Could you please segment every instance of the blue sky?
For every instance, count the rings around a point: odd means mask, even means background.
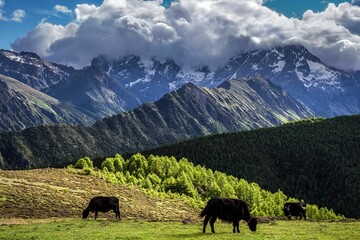
[[[213,0],[177,0],[178,4],[171,5],[172,0],[147,0],[0,0],[0,48],[34,52],[47,60],[80,68],[88,65],[93,58],[101,54],[116,58],[131,54],[145,58],[172,59],[180,65],[194,68],[205,65],[215,69],[240,52],[293,44],[301,44],[327,64],[345,70],[360,70],[360,0]]]
[[[54,10],[55,5],[67,6],[71,10],[75,9],[76,4],[80,4],[85,3],[99,5],[104,1],[100,0],[84,0],[80,1],[68,0],[32,0],[34,1],[26,0],[0,0],[1,1],[5,2],[0,10],[2,10],[2,15],[9,20],[0,20],[0,48],[5,49],[10,49],[10,45],[15,39],[24,35],[29,31],[34,28],[42,21],[48,21],[55,24],[66,24],[70,21],[74,21],[74,13],[64,13]],[[25,16],[20,23],[18,22],[11,20],[12,12],[18,9],[21,9],[25,11]]]
[[[77,4],[93,4],[97,6],[102,4],[103,0],[82,0],[78,1],[70,0],[35,0],[31,1],[27,0],[0,0],[4,2],[2,9],[2,14],[10,20],[0,21],[0,31],[1,35],[0,40],[0,49],[11,49],[10,44],[15,41],[16,38],[24,36],[29,31],[37,26],[42,21],[47,21],[56,24],[60,24],[64,25],[71,21],[74,21],[74,10]],[[331,2],[337,4],[344,2],[350,2],[352,1],[340,0],[331,1],[315,0],[300,0],[296,1],[288,0],[267,0],[264,5],[276,11],[289,17],[294,17],[301,18],[303,13],[307,10],[310,9],[316,12],[324,10],[330,1]],[[13,12],[18,9],[21,9],[25,11],[25,16],[21,22],[15,22],[10,19]],[[65,6],[73,12],[70,13],[63,13],[53,9],[57,5]],[[174,0],[164,0],[162,5],[169,6]]]
[[[305,11],[310,9],[315,12],[323,11],[327,6],[329,3],[333,3],[338,4],[344,2],[350,2],[352,1],[340,0],[267,0],[264,5],[269,7],[269,8],[281,13],[289,17],[294,17],[301,18],[303,14]]]

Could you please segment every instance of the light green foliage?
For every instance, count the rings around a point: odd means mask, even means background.
[[[88,167],[89,168],[93,169],[93,164],[92,160],[88,157],[84,157],[84,159]]]
[[[84,167],[86,168],[83,168],[83,170],[82,174],[87,175],[93,175],[93,169],[88,167]]]
[[[115,173],[115,175],[118,181],[118,183],[123,184],[127,183],[126,182],[126,179],[122,172],[118,171]]]
[[[92,160],[88,157],[83,157],[85,158],[80,158],[75,164],[73,167],[78,169],[82,169],[86,168],[93,169],[93,164]]]
[[[121,172],[123,171],[125,162],[123,158],[120,154],[116,154],[114,158],[113,165],[114,163],[115,171],[117,172]]]
[[[104,171],[104,168],[108,168],[106,169],[110,172],[115,172],[114,159],[115,158],[106,158],[104,162],[101,165],[101,167]]]
[[[191,180],[190,176],[183,171],[181,171],[176,180],[177,184],[176,185],[176,192],[187,195],[191,197],[196,197],[198,196],[197,192],[194,187]]]
[[[85,160],[83,159],[85,158],[81,158],[74,164],[74,168],[81,169],[85,168],[86,166],[87,168],[87,164]]]
[[[127,184],[142,187],[151,195],[159,197],[180,197],[186,201],[192,206],[203,207],[209,198],[219,196],[243,199],[250,204],[251,212],[254,216],[273,216],[284,217],[283,210],[284,203],[288,201],[295,202],[300,200],[288,197],[280,190],[274,193],[261,189],[257,183],[250,183],[245,180],[230,176],[218,171],[213,171],[199,165],[195,166],[185,158],[181,158],[178,162],[174,157],[158,156],[151,155],[147,158],[138,153],[125,160],[118,154],[114,157],[107,157],[101,165],[102,170],[99,176],[105,179],[108,183]],[[316,205],[308,204],[307,217],[311,219],[321,219],[325,220],[342,219],[343,216],[336,215],[333,211],[326,208],[318,208]],[[86,162],[85,159],[80,159],[81,162]]]
[[[118,180],[116,176],[113,172],[109,172],[106,176],[106,181],[110,183],[118,183]]]

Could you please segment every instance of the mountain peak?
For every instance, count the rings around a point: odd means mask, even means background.
[[[38,54],[32,52],[28,52],[22,51],[19,55],[25,58],[31,58],[39,60],[43,61],[42,60]]]
[[[103,72],[108,72],[109,70],[109,63],[108,58],[104,55],[99,55],[99,56],[93,59],[90,66],[93,67],[95,67],[99,69]]]

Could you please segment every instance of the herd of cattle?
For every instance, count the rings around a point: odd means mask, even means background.
[[[240,220],[246,221],[251,231],[256,231],[257,219],[251,215],[246,202],[238,199],[216,197],[218,198],[211,198],[199,216],[204,218],[203,232],[205,233],[207,224],[210,220],[211,231],[215,234],[214,225],[217,218],[233,223],[233,232],[240,232],[239,225]],[[116,215],[116,218],[120,218],[120,214],[119,199],[115,197],[98,196],[91,199],[87,208],[83,212],[83,218],[86,219],[90,212],[94,212],[96,220],[98,212],[106,212],[113,210]],[[302,202],[289,202],[284,204],[283,213],[289,219],[293,216],[297,216],[300,220],[303,216],[306,221],[306,204]]]

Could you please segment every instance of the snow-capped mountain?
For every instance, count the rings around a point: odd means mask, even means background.
[[[154,60],[143,60],[139,57],[129,56],[116,60],[110,60],[103,56],[94,59],[91,65],[97,67],[114,79],[118,80],[127,89],[139,97],[141,102],[155,101],[165,94],[176,89],[189,82],[194,83],[199,86],[214,87],[229,79],[236,79],[248,76],[254,76],[260,74],[284,89],[290,94],[306,105],[318,115],[327,117],[360,113],[360,96],[359,92],[360,72],[347,72],[328,66],[302,46],[286,46],[265,50],[255,51],[241,54],[232,59],[222,67],[214,71],[210,71],[206,66],[195,70],[185,70],[172,61],[161,62]]]
[[[302,103],[318,116],[330,117],[340,115],[360,114],[360,72],[347,72],[328,66],[302,46],[286,46],[265,50],[261,50],[239,54],[218,69],[212,70],[203,65],[197,69],[184,69],[171,60],[161,61],[154,59],[145,59],[135,56],[128,56],[117,59],[112,59],[102,56],[93,59],[91,66],[78,70],[71,67],[49,62],[42,59],[34,53],[23,52],[19,53],[4,50],[0,50],[0,74],[13,78],[60,101],[84,114],[84,118],[97,120],[107,116],[134,109],[144,103],[156,101],[166,94],[178,89],[187,83],[191,82],[201,87],[208,87],[213,88],[230,79],[239,79],[244,77],[261,75],[282,88],[293,97]]]
[[[4,50],[0,50],[0,74],[16,79],[32,87],[37,90],[41,91],[68,78],[72,74],[76,71],[73,67],[66,66],[49,62],[42,59],[35,53],[25,52],[18,53],[10,51]]]
[[[211,86],[208,82],[214,78],[206,68],[197,70],[184,70],[173,61],[169,60],[164,62],[153,60],[145,60],[135,56],[129,56],[116,60],[109,60],[103,55],[93,59],[91,66],[99,68],[110,77],[116,80],[136,95],[142,103],[159,100],[163,95],[179,88],[190,81],[200,86]]]
[[[287,46],[264,50],[256,51],[242,54],[228,62],[223,68],[216,71],[214,78],[214,82],[220,82],[224,80],[260,74],[264,76],[283,89],[313,110],[318,115],[328,117],[339,115],[346,115],[360,113],[360,106],[359,104],[360,96],[359,92],[360,88],[360,76],[359,72],[347,72],[328,66],[320,61],[320,59],[310,53],[307,49],[302,46]]]

